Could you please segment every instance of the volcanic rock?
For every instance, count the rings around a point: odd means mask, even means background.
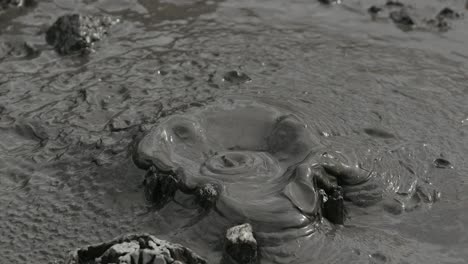
[[[162,263],[174,264],[178,263],[193,264],[205,264],[207,261],[189,249],[178,244],[174,244],[157,238],[148,234],[132,234],[117,238],[109,242],[93,245],[78,249],[72,252],[67,259],[66,264],[110,264],[112,263],[127,264],[137,263],[142,264],[157,264]]]
[[[253,234],[252,227],[250,224],[246,223],[241,225],[235,226],[227,230],[226,234],[225,245],[225,257],[233,263],[240,264],[250,264],[257,263],[258,259],[257,246],[257,242]]]
[[[76,14],[68,14],[58,18],[54,24],[46,31],[46,40],[48,44],[52,45],[59,54],[64,55],[81,52],[82,53],[91,51],[94,44],[108,34],[108,31],[111,26],[119,22],[119,20],[106,16],[99,17]]]

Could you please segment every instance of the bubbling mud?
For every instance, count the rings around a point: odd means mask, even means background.
[[[218,187],[219,196],[214,205],[216,211],[221,216],[235,222],[251,222],[259,232],[276,233],[294,229],[303,231],[294,233],[298,236],[308,235],[317,223],[330,222],[342,225],[345,217],[343,198],[355,204],[363,206],[379,202],[390,194],[397,196],[399,192],[412,201],[414,197],[424,195],[424,201],[432,202],[434,198],[431,192],[422,192],[416,177],[409,175],[407,179],[402,179],[400,172],[397,176],[385,170],[395,165],[375,165],[379,159],[368,154],[368,149],[360,154],[352,147],[346,151],[333,144],[326,143],[327,139],[313,128],[314,124],[293,106],[264,99],[231,98],[220,100],[184,114],[169,116],[146,135],[139,143],[135,157],[135,161],[141,168],[153,170],[162,177],[174,177],[179,189],[187,193],[209,184]],[[404,207],[405,201],[390,199],[394,203],[398,203]],[[384,169],[378,172],[375,168]]]

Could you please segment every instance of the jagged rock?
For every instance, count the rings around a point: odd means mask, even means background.
[[[232,263],[241,264],[250,264],[257,263],[258,259],[257,246],[257,242],[253,234],[252,226],[247,223],[241,225],[235,226],[227,230],[226,234],[225,245],[225,258]]]
[[[56,22],[46,31],[46,39],[47,43],[53,46],[58,53],[64,55],[80,52],[82,53],[92,51],[93,44],[101,39],[108,33],[108,29],[113,25],[119,22],[119,20],[106,16],[98,17],[75,14],[68,14],[58,18]]]
[[[174,244],[157,238],[148,234],[133,234],[120,237],[108,242],[89,246],[73,251],[67,259],[66,264],[109,264],[113,263],[126,264],[131,264],[135,263],[144,264],[205,264],[207,261],[189,249],[178,244]]]

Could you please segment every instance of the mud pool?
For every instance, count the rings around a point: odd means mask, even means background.
[[[466,1],[407,0],[408,12],[414,22],[410,30],[403,30],[384,10],[374,17],[369,14],[371,6],[381,7],[386,1],[352,0],[326,6],[318,1],[201,1],[45,0],[22,7],[0,8],[0,263],[63,263],[69,251],[91,244],[101,243],[127,233],[148,233],[189,248],[211,263],[219,263],[222,256],[222,238],[228,228],[251,219],[258,236],[260,263],[466,263],[468,259],[468,159],[468,38]],[[306,195],[294,195],[310,188],[300,184],[291,187],[281,201],[265,207],[255,201],[266,201],[256,191],[259,180],[244,176],[252,167],[248,164],[263,164],[266,172],[283,172],[288,166],[279,166],[280,160],[297,163],[307,155],[281,139],[270,142],[262,136],[274,131],[275,121],[286,113],[295,117],[288,124],[307,124],[308,137],[300,142],[310,142],[311,149],[320,146],[354,164],[371,164],[376,157],[383,157],[378,169],[382,180],[376,193],[385,194],[381,202],[365,204],[346,201],[347,217],[344,225],[303,221],[315,208]],[[211,180],[234,173],[244,175],[242,184],[232,183],[230,194],[216,210],[202,210],[181,192],[160,207],[146,200],[143,181],[146,171],[133,159],[140,141],[158,129],[188,116],[210,131],[220,131],[218,155],[193,164],[204,164]],[[95,53],[61,56],[45,41],[45,33],[58,17],[70,13],[111,16],[120,20],[93,48]],[[208,121],[203,113],[224,99],[240,97],[259,102],[273,98],[271,103],[229,117],[256,125],[254,131],[241,132],[216,111]],[[445,21],[444,30],[435,30],[428,21],[446,7],[450,7],[462,16]],[[441,196],[417,200],[401,198],[415,190],[424,185],[429,196],[437,192]],[[273,154],[241,153],[233,145],[242,143],[252,151],[264,150],[267,144]],[[291,213],[280,210],[278,217],[268,221],[275,207],[284,204]],[[189,139],[192,145],[202,148],[200,141]],[[239,192],[249,190],[246,198]],[[261,127],[255,117],[265,122]],[[181,129],[184,139],[188,130]]]

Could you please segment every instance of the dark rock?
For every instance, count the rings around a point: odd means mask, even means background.
[[[328,5],[333,4],[341,4],[342,1],[340,0],[318,0],[320,3]]]
[[[177,263],[194,264],[205,264],[207,261],[189,249],[178,244],[174,244],[157,238],[148,234],[133,234],[120,237],[108,242],[89,246],[73,251],[67,259],[66,264],[109,264],[113,263],[128,264],[138,263],[141,264]]]
[[[452,167],[451,163],[447,160],[442,158],[438,158],[433,161],[434,166],[438,168],[450,168]]]
[[[226,234],[225,245],[225,256],[231,263],[244,264],[252,264],[258,262],[257,242],[253,234],[252,226],[249,223],[241,225],[235,226],[227,230]]]
[[[235,84],[240,84],[248,82],[252,81],[251,80],[251,78],[247,75],[244,73],[237,71],[228,71],[223,77],[224,80]]]
[[[414,20],[413,20],[408,12],[403,8],[404,9],[397,10],[390,12],[390,17],[395,24],[403,29],[408,30],[410,30],[415,24]]]
[[[388,0],[385,5],[387,7],[397,7],[401,8],[404,7],[404,4],[398,1],[396,1]]]
[[[443,19],[457,19],[461,17],[461,14],[456,12],[450,8],[446,7],[440,11],[436,17],[436,18]]]
[[[327,194],[326,200],[323,204],[323,216],[328,219],[331,223],[343,225],[346,218],[346,212],[344,204],[343,193],[342,188],[338,187],[329,194]]]
[[[46,39],[47,43],[53,46],[58,53],[64,55],[80,52],[82,53],[92,51],[93,44],[101,39],[108,33],[108,29],[113,25],[120,21],[107,16],[99,17],[87,16],[76,14],[69,14],[59,17],[57,20],[46,32]]]
[[[216,203],[218,199],[219,195],[219,189],[216,185],[212,184],[206,184],[201,187],[197,189],[196,193],[197,199],[200,205],[205,208],[212,208]]]
[[[156,206],[161,207],[165,205],[169,200],[173,198],[176,192],[179,188],[179,180],[174,176],[168,173],[160,172],[152,168],[146,173],[144,181],[145,195],[148,201],[153,202]]]
[[[369,14],[371,14],[371,16],[375,16],[376,15],[383,10],[381,7],[376,6],[373,6],[369,7],[367,11],[368,11]]]

